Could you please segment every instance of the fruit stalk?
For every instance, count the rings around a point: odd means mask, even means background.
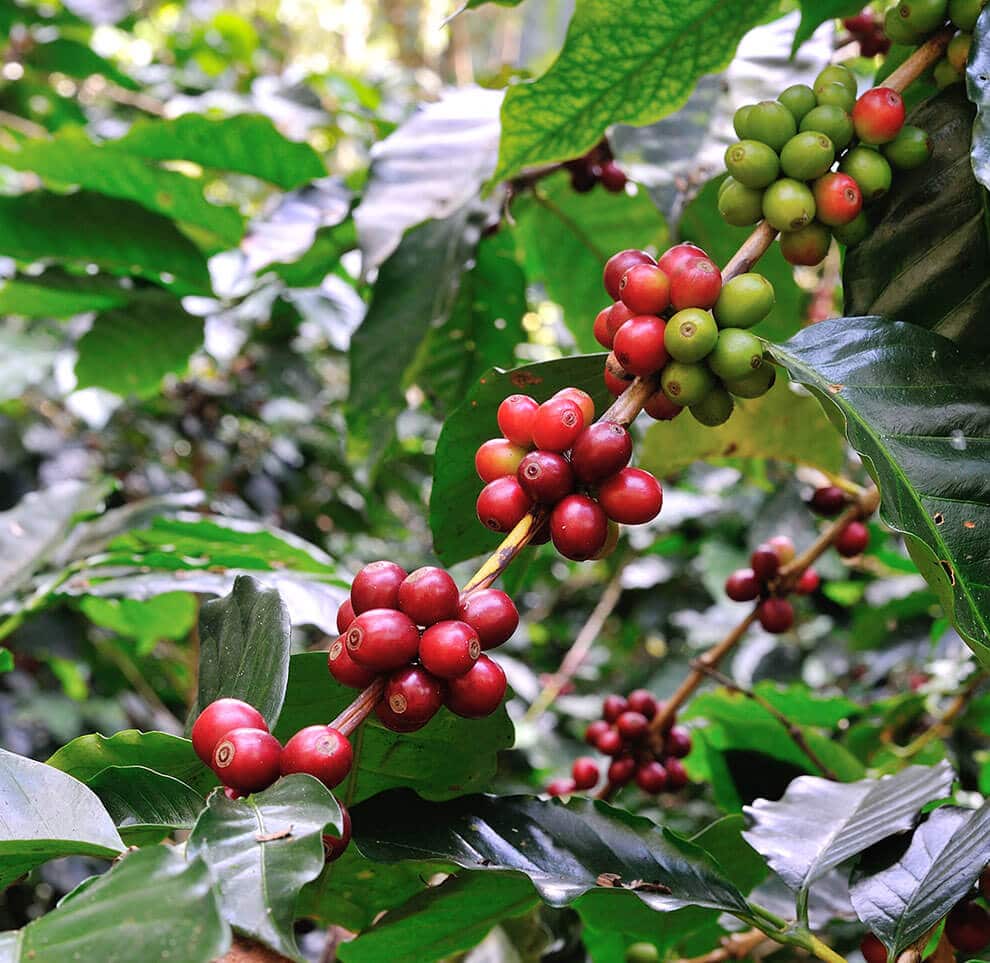
[[[379,677],[360,693],[355,700],[345,707],[337,717],[329,724],[345,736],[349,737],[374,710],[381,698],[385,688],[386,681],[385,677]]]

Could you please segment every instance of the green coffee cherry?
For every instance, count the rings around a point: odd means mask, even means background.
[[[803,181],[815,180],[829,170],[835,160],[835,150],[832,142],[824,133],[807,131],[797,134],[788,141],[781,152],[780,164],[786,176]]]
[[[854,178],[858,183],[865,203],[876,201],[889,191],[892,181],[892,172],[887,160],[877,151],[861,145],[851,149],[840,162],[840,170]]]
[[[815,89],[818,106],[835,106],[847,112],[851,112],[856,101],[856,94],[840,83],[829,83]]]
[[[716,386],[703,400],[689,407],[690,412],[699,423],[709,427],[716,427],[726,422],[732,414],[734,407],[734,402],[729,392],[720,386]]]
[[[745,105],[736,110],[733,119],[733,125],[737,136],[741,140],[749,139],[751,136],[749,132],[749,120],[752,114],[755,109],[755,105]]]
[[[817,99],[812,88],[803,84],[795,84],[785,89],[777,98],[794,116],[795,122],[799,124],[806,114],[817,106]]]
[[[677,361],[692,363],[700,361],[711,352],[719,337],[717,324],[709,312],[698,308],[688,308],[678,312],[667,322],[664,337],[664,343],[669,355]]]
[[[948,17],[948,5],[947,0],[901,0],[896,9],[898,15],[918,36],[922,36],[933,31],[942,25]]]
[[[848,67],[840,64],[834,64],[826,67],[817,75],[813,86],[815,90],[830,83],[839,83],[846,87],[854,96],[857,92],[858,88],[856,77]]]
[[[913,29],[909,23],[900,16],[897,7],[887,9],[884,19],[884,32],[892,42],[904,45],[914,45],[918,43],[921,36]]]
[[[776,101],[762,101],[754,107],[753,111],[747,118],[747,128],[749,132],[749,138],[763,143],[778,152],[797,131],[796,121],[788,108]]]
[[[772,283],[760,273],[746,273],[731,279],[724,284],[713,310],[717,325],[722,328],[748,328],[757,324],[767,316],[775,304],[775,293]]]
[[[757,336],[748,331],[734,328],[725,328],[720,331],[717,343],[707,358],[708,367],[722,380],[737,380],[743,378],[760,366],[763,356],[763,343]]]
[[[832,142],[836,150],[841,150],[848,146],[854,136],[854,128],[851,118],[847,112],[835,106],[821,106],[815,108],[807,114],[801,123],[800,128],[802,132],[814,131],[824,133]]]
[[[625,952],[625,963],[659,963],[660,958],[659,953],[654,945],[646,942],[638,942],[630,945]]]
[[[731,176],[746,187],[757,189],[764,188],[777,179],[780,169],[780,161],[775,151],[762,142],[754,140],[744,140],[727,148],[724,156],[725,166]]]
[[[927,162],[931,155],[932,148],[929,136],[923,129],[906,124],[901,130],[895,140],[882,146],[882,152],[889,162],[895,167],[902,170],[909,170],[917,168]]]
[[[953,67],[960,73],[965,72],[970,52],[972,41],[972,34],[964,32],[960,32],[955,35],[950,42],[946,51],[946,58]]]
[[[871,226],[865,213],[861,211],[859,215],[852,221],[844,225],[834,226],[831,231],[836,240],[848,247],[852,247],[862,242],[871,233]]]
[[[973,31],[982,8],[987,0],[949,0],[948,9],[948,16],[959,29],[969,32]]]
[[[943,58],[936,65],[933,72],[934,77],[937,87],[941,90],[963,81],[964,74],[956,69],[947,59]]]
[[[810,222],[815,217],[816,207],[813,194],[805,184],[795,179],[784,178],[777,181],[767,189],[763,197],[763,214],[767,221],[779,231],[797,230]]]
[[[661,387],[668,399],[681,407],[697,404],[715,387],[715,380],[706,366],[702,364],[671,361],[663,369],[661,377]]]
[[[767,393],[774,385],[777,373],[774,365],[764,361],[760,366],[743,378],[724,382],[725,389],[737,397],[747,399],[757,398]]]
[[[727,223],[733,226],[748,226],[756,223],[762,219],[763,191],[746,187],[730,177],[726,179],[720,187],[718,201],[719,212]]]
[[[820,264],[827,255],[832,236],[828,227],[818,221],[814,221],[793,232],[782,232],[779,240],[781,252],[785,259],[793,265],[814,266]]]

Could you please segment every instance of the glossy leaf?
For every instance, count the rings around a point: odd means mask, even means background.
[[[985,188],[990,189],[990,118],[987,113],[990,106],[990,14],[985,9],[979,17],[973,35],[972,50],[966,73],[966,87],[969,100],[977,106],[977,115],[973,128],[971,153],[973,169],[977,178]]]

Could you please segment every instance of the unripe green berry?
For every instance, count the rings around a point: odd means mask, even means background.
[[[857,218],[847,224],[833,227],[832,232],[838,242],[848,247],[852,247],[863,241],[871,233],[871,226],[865,213],[861,211]]]
[[[814,266],[822,262],[827,254],[831,238],[831,231],[819,221],[815,221],[794,232],[782,232],[780,236],[780,247],[785,260],[794,265]]]
[[[887,160],[877,151],[861,145],[851,149],[840,163],[840,170],[854,178],[858,183],[865,203],[876,201],[889,191],[892,181],[892,172]]]
[[[947,59],[943,58],[936,65],[933,72],[934,79],[938,88],[941,90],[963,81],[964,74],[956,69]]]
[[[725,423],[732,414],[734,407],[733,399],[726,389],[717,385],[703,400],[689,407],[690,412],[698,422],[709,427],[715,427]]]
[[[948,15],[948,5],[947,0],[902,0],[896,7],[898,16],[920,37],[935,30],[944,23]]]
[[[987,0],[949,0],[948,9],[948,16],[959,29],[969,32],[973,31],[982,8]]]
[[[803,84],[795,84],[785,89],[777,98],[793,115],[796,123],[800,124],[801,120],[813,109],[817,106],[816,96],[812,88]]]
[[[856,101],[856,94],[850,91],[848,87],[840,83],[827,83],[815,89],[818,106],[835,106],[847,112],[851,111]]]
[[[907,21],[900,16],[896,6],[887,10],[884,19],[884,32],[892,42],[904,45],[914,45],[919,42],[920,36]]]
[[[772,283],[762,275],[757,273],[747,273],[737,276],[724,284],[713,310],[718,326],[722,328],[748,328],[757,324],[765,318],[773,308],[775,301],[775,293]]]
[[[746,125],[749,132],[749,138],[763,143],[778,152],[783,146],[797,131],[797,125],[793,115],[784,105],[776,101],[762,101],[754,107],[752,113],[748,116]]]
[[[765,360],[759,367],[743,378],[724,382],[725,389],[735,396],[746,399],[757,398],[767,393],[772,387],[776,379],[776,367]]]
[[[832,142],[836,150],[841,150],[848,146],[854,135],[854,126],[848,112],[833,106],[819,106],[808,113],[802,121],[799,129],[803,132],[814,131],[824,133]]]
[[[744,105],[736,110],[733,117],[733,126],[737,136],[741,141],[750,138],[749,127],[749,122],[756,105]]]
[[[730,381],[745,377],[761,365],[763,357],[763,344],[760,338],[748,331],[734,328],[725,328],[720,331],[717,343],[707,358],[708,366],[719,378]]]
[[[805,184],[790,178],[783,178],[771,185],[763,195],[763,214],[767,221],[779,231],[797,230],[810,222],[814,217],[816,208],[812,192]]]
[[[928,161],[932,152],[932,148],[929,136],[923,129],[906,124],[901,130],[895,140],[882,146],[882,153],[893,166],[903,170],[915,169]]]
[[[659,963],[660,958],[658,950],[653,944],[644,942],[638,942],[630,945],[625,952],[625,963]]]
[[[809,131],[797,134],[788,141],[780,154],[780,163],[786,176],[803,181],[816,179],[829,170],[835,160],[835,150],[831,140],[823,133]]]
[[[693,363],[701,360],[711,352],[719,337],[717,324],[709,312],[698,308],[688,308],[678,312],[667,322],[664,335],[664,344],[669,355],[677,361]]]
[[[661,376],[661,387],[669,400],[683,407],[698,404],[715,386],[715,380],[706,366],[702,364],[671,361],[663,369]]]
[[[755,140],[744,140],[727,148],[724,157],[726,169],[735,180],[747,187],[757,189],[765,188],[777,179],[780,169],[780,161],[775,151],[763,143]]]
[[[729,176],[720,187],[718,201],[718,209],[724,220],[732,226],[748,226],[756,223],[762,219],[763,191],[746,187]]]
[[[953,67],[960,73],[964,72],[968,61],[972,42],[972,34],[964,32],[960,32],[955,35],[950,42],[946,51],[946,58]]]
[[[826,67],[817,75],[813,86],[815,90],[830,83],[839,83],[846,87],[854,96],[857,92],[858,87],[855,75],[848,67],[840,64],[833,64]]]

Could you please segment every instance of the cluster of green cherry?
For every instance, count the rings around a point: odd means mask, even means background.
[[[898,44],[913,46],[924,42],[930,35],[944,26],[948,20],[958,29],[949,43],[945,55],[934,67],[933,78],[940,90],[963,81],[972,41],[972,34],[981,10],[987,0],[903,0],[887,11],[884,20],[884,30],[888,38]]]
[[[764,219],[780,233],[780,250],[791,264],[813,266],[825,259],[832,237],[849,246],[860,243],[872,229],[863,207],[881,199],[892,186],[892,166],[906,171],[924,164],[932,154],[929,138],[922,129],[905,124],[905,107],[900,94],[890,88],[876,87],[857,98],[857,79],[844,65],[830,65],[817,76],[813,87],[798,83],[783,91],[776,100],[741,107],[734,116],[734,128],[740,140],[726,149],[725,160],[728,175],[719,187],[718,210],[730,225],[747,226]]]

